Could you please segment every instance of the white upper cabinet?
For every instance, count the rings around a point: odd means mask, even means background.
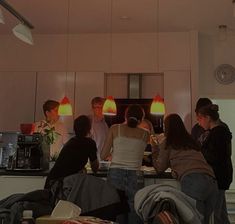
[[[97,96],[104,97],[104,73],[102,72],[78,72],[76,73],[75,92],[75,117],[76,117],[83,114],[88,116],[91,112],[91,102],[92,98]]]
[[[36,76],[36,72],[0,72],[0,84],[1,88],[0,93],[0,101],[2,102],[0,108],[0,131],[20,131],[20,123],[30,123],[34,122],[35,108],[35,98]]]
[[[184,122],[186,127],[188,131],[191,131],[192,122],[191,113],[191,101],[190,80],[190,71],[166,71],[168,72],[164,72],[164,100],[166,107],[166,112],[167,114],[172,113],[178,113],[181,117]]]

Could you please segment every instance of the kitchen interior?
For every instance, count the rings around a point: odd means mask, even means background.
[[[72,125],[73,121],[78,115],[91,113],[90,102],[94,96],[112,96],[116,99],[151,99],[157,95],[163,97],[167,113],[178,113],[183,119],[189,132],[196,121],[194,110],[196,102],[199,97],[208,97],[220,106],[220,115],[222,120],[227,123],[232,133],[235,133],[235,121],[234,117],[235,99],[235,82],[226,79],[227,72],[220,80],[216,75],[217,68],[223,64],[235,66],[235,7],[232,0],[215,1],[211,0],[182,0],[178,1],[166,0],[55,0],[47,1],[7,0],[9,4],[32,23],[34,28],[30,29],[33,40],[30,44],[18,39],[11,31],[20,21],[0,4],[0,19],[4,17],[4,22],[0,23],[0,80],[1,90],[0,99],[2,103],[0,109],[0,141],[1,147],[16,147],[17,137],[20,133],[20,123],[33,123],[43,118],[42,103],[48,99],[54,99],[60,101],[66,94],[72,105],[74,115],[62,117],[72,137],[73,133]],[[43,186],[46,177],[38,174],[29,178],[16,173],[13,175],[0,175],[1,198],[12,193],[18,193],[19,188],[23,193]],[[131,93],[130,77],[138,77],[140,84],[136,95]],[[235,190],[235,182],[230,185],[230,191]],[[235,165],[234,152],[232,158]],[[229,78],[235,77],[234,73]],[[233,138],[233,149],[235,143]]]

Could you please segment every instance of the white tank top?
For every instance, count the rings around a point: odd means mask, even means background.
[[[113,147],[112,158],[111,168],[120,168],[134,170],[138,170],[141,168],[143,156],[144,156],[144,151],[146,146],[146,142],[144,140],[146,134],[144,131],[143,137],[140,139],[122,136],[121,137],[120,130],[120,125],[118,125],[118,136],[114,139],[113,143]]]

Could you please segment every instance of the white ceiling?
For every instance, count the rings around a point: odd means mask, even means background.
[[[57,34],[70,33],[91,33],[130,32],[183,31],[195,30],[204,31],[216,31],[219,24],[225,24],[231,29],[235,28],[235,18],[233,15],[232,0],[5,0],[10,4],[22,15],[34,25],[33,34]],[[18,20],[1,6],[5,19],[5,24],[0,24],[0,34],[6,34],[11,33],[11,29],[18,23]],[[126,19],[121,19],[121,17],[129,17]],[[68,13],[69,11],[69,20],[68,19]],[[69,23],[69,30],[67,25]],[[68,11],[68,5],[70,6]]]

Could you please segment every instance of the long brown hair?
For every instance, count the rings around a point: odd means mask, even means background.
[[[196,142],[192,137],[187,131],[181,118],[178,114],[169,114],[164,120],[165,129],[166,143],[166,148],[170,147],[169,146],[176,150],[184,150],[193,149],[199,151],[200,149],[199,145]]]

